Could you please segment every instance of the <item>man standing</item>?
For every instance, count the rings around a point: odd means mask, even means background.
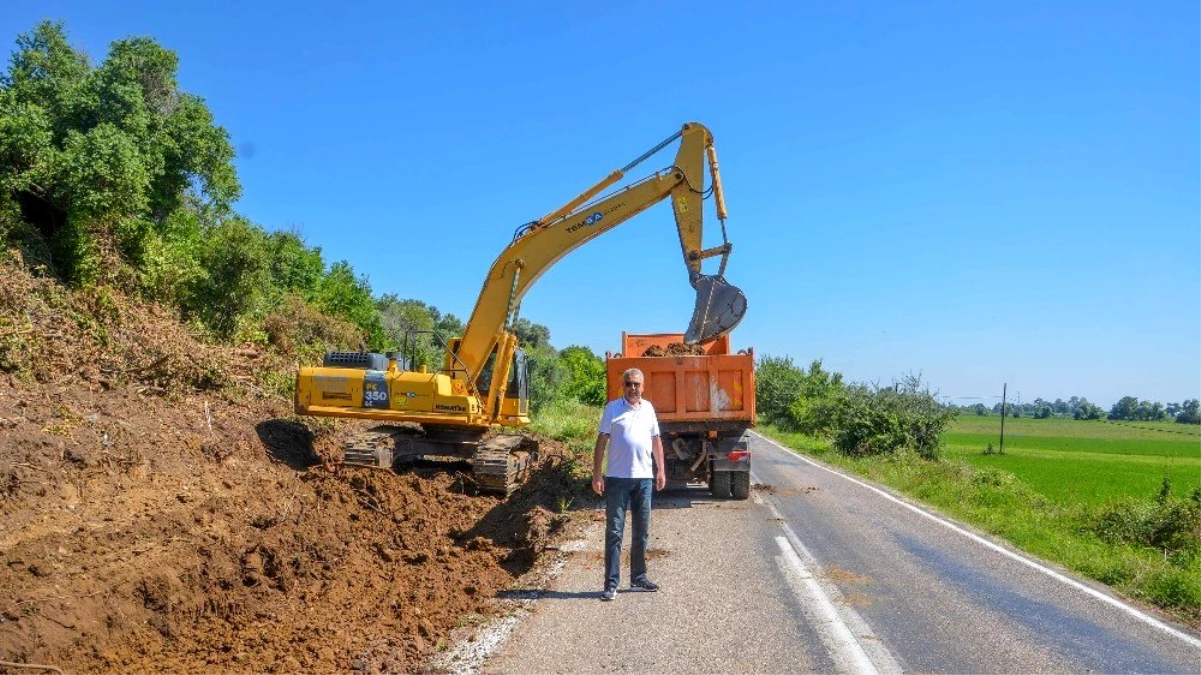
[[[665,485],[664,456],[657,419],[653,406],[642,398],[644,375],[639,369],[629,369],[622,375],[624,396],[608,403],[604,409],[594,450],[593,491],[606,497],[605,579],[601,599],[607,601],[614,600],[620,579],[620,558],[625,516],[628,508],[632,516],[630,575],[632,590],[657,591],[659,587],[647,577],[646,562],[653,481],[655,490],[662,490]],[[607,470],[602,474],[607,445],[610,449]]]

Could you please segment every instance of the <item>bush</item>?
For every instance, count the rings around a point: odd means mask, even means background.
[[[528,364],[531,415],[535,415],[565,398],[564,389],[569,376],[567,369],[554,348],[549,346],[526,348]]]
[[[764,355],[756,365],[756,401],[757,413],[764,423],[789,428],[791,424],[789,409],[799,394],[804,378],[804,371],[793,364],[791,357],[774,357]]]
[[[788,416],[783,426],[788,429],[815,436],[824,436],[833,431],[844,387],[841,373],[832,373],[823,369],[821,360],[814,360],[807,371],[802,371],[798,390],[793,401],[788,408]]]
[[[1170,554],[1188,550],[1196,551],[1201,550],[1201,499],[1197,490],[1187,499],[1174,498],[1163,493],[1153,501],[1130,498],[1108,505],[1094,516],[1090,529],[1108,543],[1122,543],[1153,548]]]
[[[289,294],[283,297],[277,309],[267,315],[261,324],[269,343],[287,355],[299,355],[305,352],[323,352],[329,350],[358,350],[360,335],[357,327],[345,321],[321,313],[298,296]]]
[[[955,415],[953,408],[940,404],[932,394],[922,388],[919,377],[910,376],[893,388],[870,388],[861,384],[847,388],[838,405],[835,423],[837,429],[833,438],[834,446],[843,454],[854,456],[889,454],[904,450],[912,451],[926,459],[933,460],[938,458],[941,445],[941,433]]]
[[[564,393],[569,397],[588,405],[603,406],[607,399],[605,363],[588,348],[580,346],[570,346],[560,351],[559,356],[567,372],[567,380]]]
[[[197,318],[223,340],[231,338],[249,315],[262,307],[264,299],[264,290],[268,285],[266,246],[265,233],[242,218],[231,218],[205,232],[199,253],[201,273],[190,281],[181,306],[186,316]]]
[[[840,409],[844,404],[842,386],[837,391],[818,397],[798,396],[788,408],[788,418],[781,428],[817,437],[827,437],[835,431]]]

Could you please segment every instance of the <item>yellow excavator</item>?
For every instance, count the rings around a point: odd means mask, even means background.
[[[529,382],[525,356],[512,329],[524,294],[543,273],[566,254],[661,201],[670,198],[689,280],[697,292],[695,310],[685,334],[686,343],[707,343],[733,330],[746,311],[746,298],[740,290],[724,281],[724,272],[732,246],[726,237],[726,212],[712,135],[702,124],[688,123],[679,131],[556,210],[518,228],[489,271],[463,335],[445,344],[442,367],[434,372],[425,366],[410,369],[409,347],[416,344],[415,332],[405,336],[405,350],[387,353],[327,352],[320,367],[301,367],[297,380],[295,406],[297,414],[374,420],[386,423],[348,441],[342,463],[385,468],[428,456],[464,458],[472,463],[472,477],[480,491],[507,495],[523,482],[537,452],[536,441],[522,434],[488,433],[502,427],[519,428],[529,424]],[[678,139],[680,144],[673,164],[623,188],[597,198],[635,167]],[[702,249],[702,201],[711,195],[715,201],[724,243],[710,249]],[[701,261],[721,255],[717,275],[702,274]],[[704,189],[706,159],[711,186]]]

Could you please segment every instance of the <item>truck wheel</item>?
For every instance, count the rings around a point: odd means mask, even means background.
[[[750,489],[750,472],[740,471],[738,472],[731,472],[732,482],[732,495],[734,499],[741,500],[745,500],[749,497]]]
[[[710,475],[710,490],[713,497],[722,499],[729,498],[731,494],[731,473],[728,471],[712,471]]]

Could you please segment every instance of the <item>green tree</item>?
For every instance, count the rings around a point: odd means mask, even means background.
[[[1176,417],[1177,423],[1196,424],[1201,424],[1201,402],[1197,398],[1184,401],[1181,405],[1181,411]]]
[[[790,407],[800,394],[805,375],[805,371],[795,366],[790,356],[776,357],[763,355],[756,365],[756,411],[765,423],[777,425],[788,425],[790,420]]]
[[[448,345],[451,339],[462,336],[465,331],[465,323],[452,313],[442,314],[436,307],[430,306],[431,315],[435,321],[435,330]]]
[[[543,346],[526,349],[530,382],[531,414],[536,414],[551,404],[564,398],[569,375],[566,366],[555,349],[548,344]]]
[[[442,369],[446,352],[454,338],[462,336],[464,325],[455,315],[441,313],[437,307],[415,299],[401,299],[390,292],[376,301],[387,345],[392,349],[403,352],[411,361],[410,366],[414,368],[424,365],[431,369]]]
[[[162,253],[162,230],[174,212],[186,207],[186,195],[193,192],[206,207],[225,209],[240,193],[227,132],[216,124],[202,100],[177,90],[177,56],[146,37],[116,41],[102,65],[92,69],[85,56],[69,45],[62,23],[44,22],[19,38],[7,72],[0,79],[0,188],[0,211],[18,214],[30,227],[0,232],[28,251],[45,251],[56,271],[65,279],[81,284],[94,280],[102,265],[110,267],[104,255],[119,255],[121,261],[137,266]]]
[[[231,218],[214,227],[207,228],[199,251],[201,272],[189,282],[182,303],[185,316],[199,319],[220,337],[226,339],[232,338],[244,322],[263,307],[268,276],[266,265],[266,241],[262,231],[241,218]]]
[[[387,343],[379,313],[371,294],[371,289],[366,277],[356,276],[348,263],[343,260],[333,264],[323,276],[318,285],[315,301],[315,305],[323,312],[331,316],[342,318],[359,327],[362,333],[366,348],[371,349],[384,349]]]
[[[1119,420],[1132,420],[1137,418],[1137,412],[1139,404],[1139,400],[1133,396],[1125,396],[1112,406],[1108,415],[1110,419]]]
[[[293,232],[273,232],[267,236],[268,267],[274,287],[280,292],[294,293],[311,301],[315,298],[325,266],[320,248],[311,248],[306,245],[299,235]]]
[[[511,330],[517,336],[519,345],[528,349],[539,349],[550,346],[550,329],[544,325],[534,323],[527,319],[522,317],[513,323]]]
[[[586,404],[598,406],[605,405],[607,396],[605,364],[602,359],[593,353],[589,348],[581,346],[570,346],[558,352],[567,374],[564,394]]]
[[[833,430],[835,421],[835,412],[844,389],[841,373],[825,371],[820,360],[813,360],[807,371],[802,371],[797,395],[789,405],[785,428],[812,435],[825,435]]]

